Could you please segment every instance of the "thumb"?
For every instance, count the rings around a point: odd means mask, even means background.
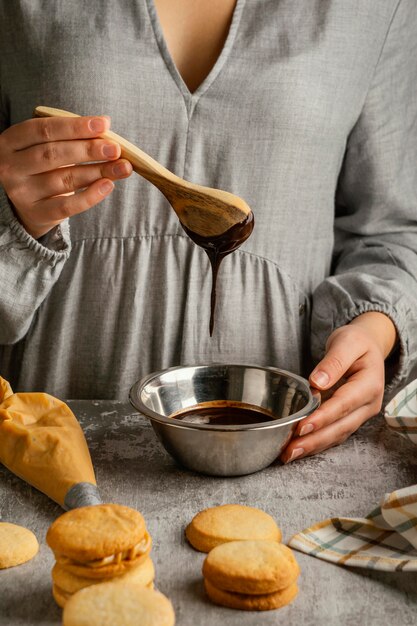
[[[325,356],[318,364],[310,375],[309,380],[311,385],[320,389],[328,389],[337,383],[349,369],[355,361],[361,357],[364,353],[364,346],[358,341],[344,333],[335,331],[334,335],[330,335],[327,345],[327,351]]]

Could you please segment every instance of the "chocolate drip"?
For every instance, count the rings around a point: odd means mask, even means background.
[[[209,258],[212,270],[211,312],[210,313],[210,327],[209,325],[210,337],[213,333],[214,323],[214,316],[216,300],[216,289],[217,277],[220,264],[223,258],[238,248],[251,234],[254,226],[254,216],[251,211],[244,220],[235,224],[229,229],[220,235],[212,236],[203,236],[192,231],[182,224],[183,229],[194,242],[205,250]]]

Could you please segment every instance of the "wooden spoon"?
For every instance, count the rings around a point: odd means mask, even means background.
[[[254,217],[252,211],[243,199],[228,192],[191,183],[175,175],[134,145],[112,131],[99,135],[121,145],[121,157],[130,161],[134,170],[157,187],[167,199],[176,213],[184,230],[193,241],[204,249],[208,255],[212,269],[211,313],[209,328],[211,337],[213,332],[216,297],[216,280],[220,264],[223,258],[238,248],[250,235],[254,226]],[[78,115],[62,110],[41,106],[37,106],[33,115],[40,117],[79,117]]]
[[[210,247],[210,238],[221,236],[235,226],[250,222],[251,227],[243,229],[246,236],[239,242],[234,236],[234,250],[252,233],[253,223],[253,216],[250,208],[243,199],[231,193],[191,183],[175,175],[147,154],[125,139],[111,131],[99,135],[119,144],[121,148],[121,157],[130,161],[134,170],[140,175],[156,186],[168,200],[186,231],[195,242],[205,247],[202,237]],[[34,111],[34,115],[38,117],[80,117],[75,114],[67,111],[38,105]],[[238,228],[234,235],[239,237],[238,232],[242,237],[242,228]],[[193,234],[197,235],[198,242]]]

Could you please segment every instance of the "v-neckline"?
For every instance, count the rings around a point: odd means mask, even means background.
[[[170,73],[173,80],[182,94],[187,105],[187,109],[193,108],[193,106],[197,101],[207,90],[214,81],[220,72],[229,56],[234,43],[243,9],[246,0],[236,0],[236,4],[234,10],[229,30],[223,47],[215,63],[207,75],[199,85],[195,91],[191,92],[181,75],[169,51],[156,8],[155,4],[153,0],[146,0],[147,8],[155,39],[162,58],[166,65]]]

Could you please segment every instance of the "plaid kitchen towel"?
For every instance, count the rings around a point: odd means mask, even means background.
[[[385,419],[390,429],[411,440],[413,443],[417,444],[417,380],[414,380],[397,394],[389,403],[386,407],[385,412]]]
[[[417,571],[417,484],[386,495],[378,508],[373,511],[365,518],[334,518],[325,520],[293,536],[289,542],[289,546],[316,557],[343,565],[390,571]],[[417,379],[397,394],[385,408],[385,418],[389,428],[417,444]]]

